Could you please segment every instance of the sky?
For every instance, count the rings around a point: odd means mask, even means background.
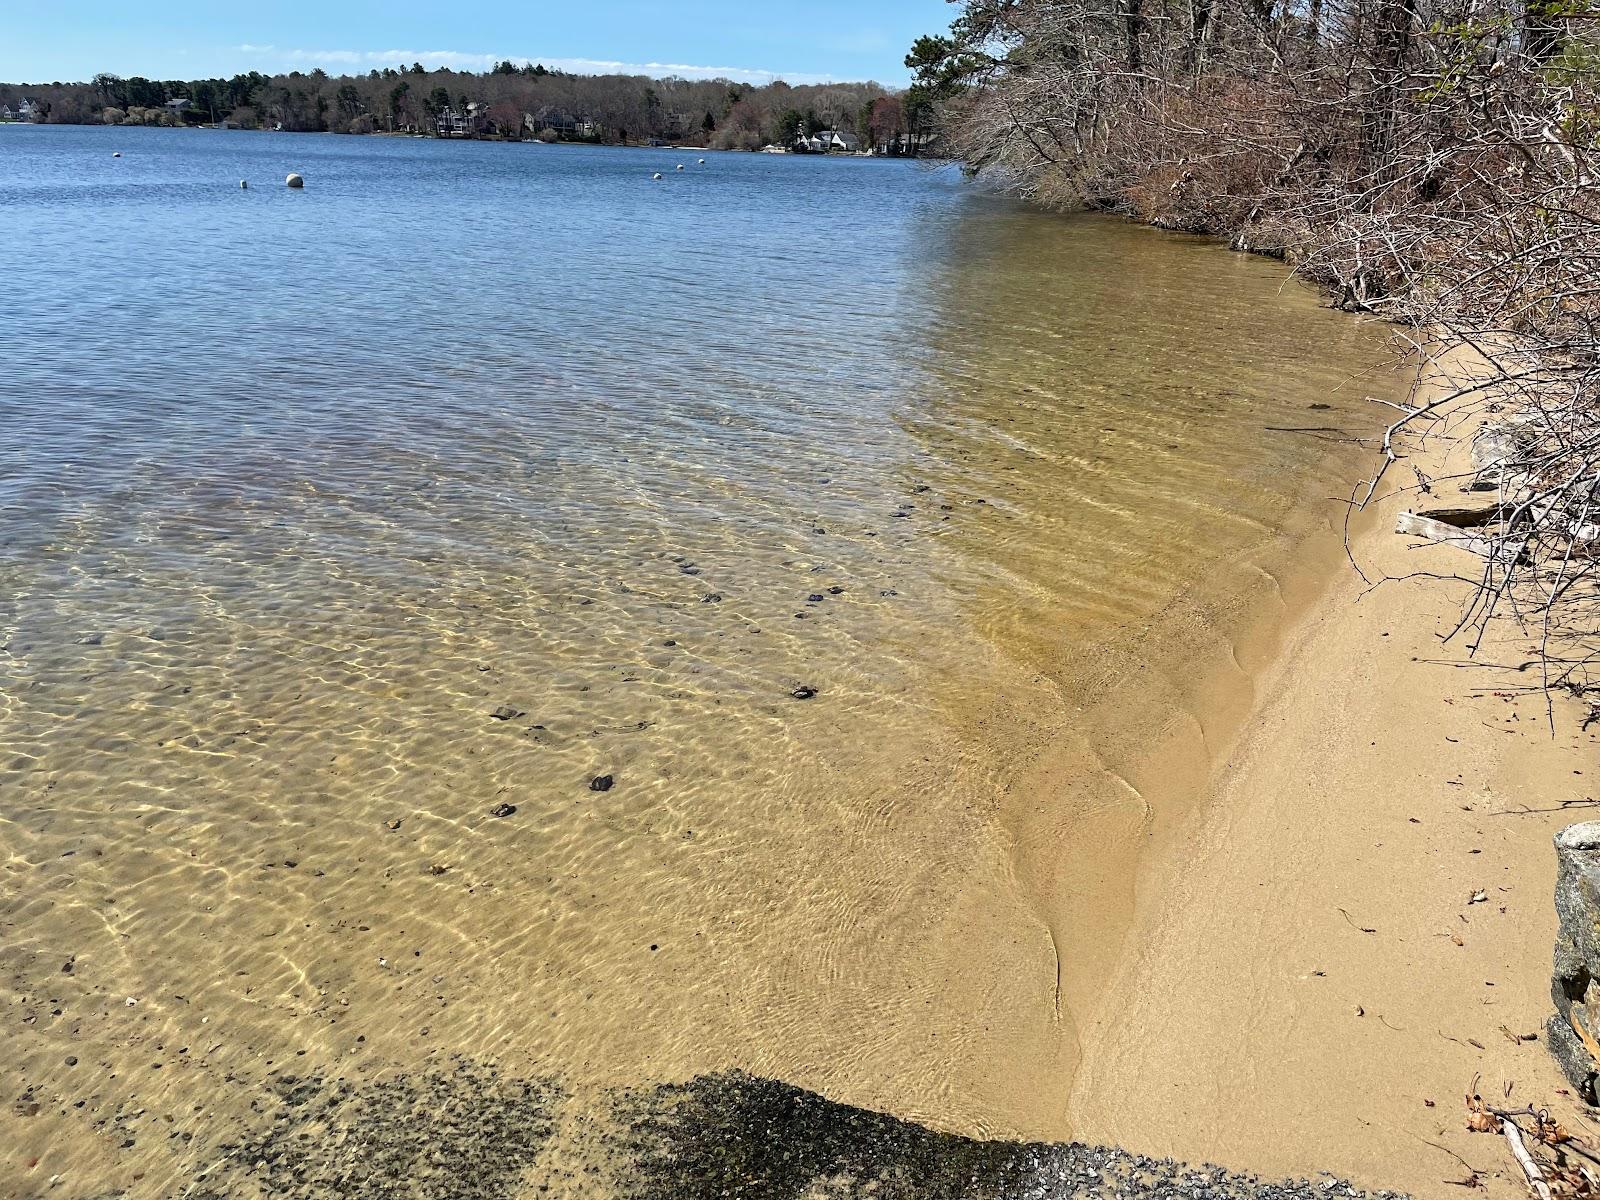
[[[723,77],[761,83],[780,78],[792,83],[874,80],[896,86],[909,81],[902,58],[917,35],[944,30],[955,13],[948,0],[810,0],[800,5],[758,0],[562,0],[478,0],[464,4],[421,3],[417,0],[268,0],[265,4],[130,3],[126,0],[81,0],[70,5],[27,3],[8,5],[0,19],[0,80],[15,82],[80,81],[102,72],[159,79],[186,79],[321,68],[334,75],[420,61],[426,66],[480,71],[501,59],[530,60],[576,72]]]

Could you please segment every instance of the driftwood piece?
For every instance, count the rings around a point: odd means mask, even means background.
[[[1497,503],[1473,507],[1443,507],[1420,510],[1416,515],[1421,518],[1452,526],[1460,529],[1479,528],[1500,518],[1502,514],[1501,506]]]
[[[1520,1128],[1516,1122],[1507,1117],[1501,1117],[1501,1130],[1526,1178],[1529,1185],[1541,1200],[1553,1200],[1552,1193],[1539,1166],[1527,1149]]]
[[[1431,517],[1405,511],[1397,519],[1396,534],[1422,538],[1429,541],[1456,546],[1486,558],[1503,556],[1506,552],[1498,549],[1492,540],[1481,535],[1465,532],[1462,528]]]

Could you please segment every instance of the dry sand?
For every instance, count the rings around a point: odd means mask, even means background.
[[[1485,1174],[1489,1196],[1524,1196],[1525,1188],[1501,1139],[1465,1132],[1463,1095],[1478,1077],[1484,1096],[1549,1106],[1576,1131],[1587,1130],[1543,1041],[1555,923],[1553,833],[1588,814],[1559,806],[1593,796],[1593,739],[1571,709],[1555,708],[1553,733],[1528,660],[1528,638],[1508,639],[1481,654],[1502,667],[1464,667],[1465,641],[1442,642],[1458,617],[1463,586],[1416,579],[1369,588],[1349,569],[1290,631],[1286,645],[1256,680],[1256,703],[1200,806],[1142,860],[1130,947],[1085,1027],[1070,1111],[1079,1138],[1270,1174],[1340,1173],[1369,1186],[1403,1188],[1418,1196],[1457,1195],[1470,1166]],[[1404,497],[1374,504],[1354,532],[1354,555],[1372,579],[1428,571],[1474,573],[1478,560],[1454,547],[1423,547],[1392,532]],[[1439,478],[1463,463],[1465,430],[1439,431],[1396,471],[1391,483],[1412,483],[1411,463]],[[1459,502],[1458,485],[1441,483],[1433,503]]]

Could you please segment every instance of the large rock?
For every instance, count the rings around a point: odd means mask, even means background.
[[[1554,838],[1559,863],[1555,897],[1559,925],[1554,957],[1552,994],[1557,1012],[1548,1023],[1548,1043],[1566,1075],[1586,1103],[1597,1103],[1596,1080],[1600,1073],[1600,975],[1600,821],[1575,824],[1564,829]]]

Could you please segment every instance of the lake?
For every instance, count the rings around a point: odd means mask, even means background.
[[[0,364],[0,972],[10,1013],[0,1046],[19,1106],[0,1118],[0,1179],[59,1172],[70,1195],[248,1192],[262,1115],[307,1080],[376,1087],[427,1147],[460,1135],[405,1079],[534,1080],[569,1101],[543,1154],[588,1161],[574,1118],[629,1090],[738,1070],[955,1133],[1065,1138],[1076,1035],[1122,949],[1142,849],[1194,802],[1283,620],[1336,558],[1337,507],[1376,419],[1367,395],[1392,393],[1383,338],[1288,280],[1282,265],[1103,218],[1041,215],[941,171],[902,161],[212,131],[0,127]]]

